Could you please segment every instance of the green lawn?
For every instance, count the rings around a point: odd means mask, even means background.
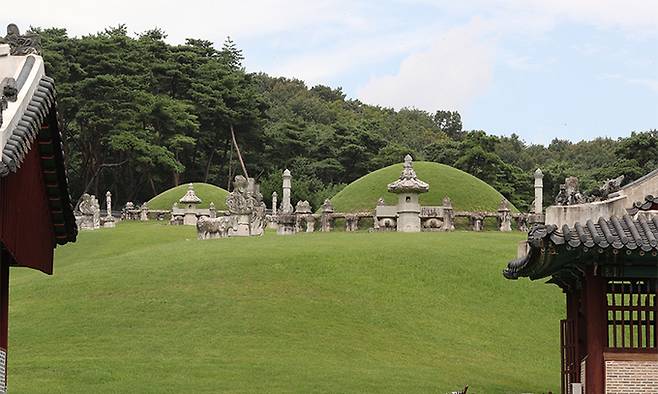
[[[202,203],[197,206],[200,208],[208,208],[210,203],[213,202],[217,210],[223,210],[227,209],[226,204],[226,198],[228,194],[226,190],[214,185],[205,183],[193,183],[195,192],[198,197],[202,199]],[[188,184],[183,184],[163,192],[148,201],[148,208],[153,209],[167,210],[171,209],[174,202],[178,202],[180,198],[184,196],[188,189]]]
[[[448,195],[451,199],[454,209],[466,211],[497,211],[503,196],[492,187],[479,179],[461,170],[442,164],[430,162],[414,162],[413,166],[419,178],[431,185],[428,193],[421,194],[420,201],[422,205],[442,205],[443,198]],[[387,192],[387,185],[398,178],[403,168],[403,164],[396,164],[373,172],[351,183],[338,193],[331,200],[337,212],[369,211],[374,209],[379,198],[383,197],[387,204],[397,204],[397,195]],[[516,211],[516,207],[510,206],[512,210]]]
[[[343,393],[382,392],[448,392],[470,384],[469,393],[557,392],[559,388],[559,321],[563,312],[563,296],[557,287],[526,281],[506,281],[500,273],[507,260],[514,256],[521,233],[319,233],[282,237],[269,232],[263,237],[197,241],[193,227],[121,222],[117,228],[81,233],[77,243],[57,248],[54,277],[24,269],[12,268],[9,370],[10,393],[185,393],[320,392]]]

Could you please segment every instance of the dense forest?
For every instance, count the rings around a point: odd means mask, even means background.
[[[307,199],[316,207],[348,183],[376,169],[401,161],[407,152],[416,159],[444,163],[471,173],[496,188],[520,209],[525,210],[533,199],[532,171],[539,166],[544,171],[545,201],[551,202],[565,176],[579,176],[583,191],[595,190],[603,180],[624,174],[626,183],[658,167],[658,130],[633,132],[629,137],[616,140],[603,138],[575,143],[556,139],[547,146],[527,144],[514,134],[508,137],[492,136],[481,130],[463,130],[460,113],[438,109],[435,113],[412,109],[396,110],[369,105],[347,97],[340,89],[320,85],[308,88],[301,80],[271,77],[263,73],[247,73],[244,68],[242,51],[228,38],[218,50],[211,41],[190,38],[182,45],[167,44],[165,31],[154,29],[132,37],[123,25],[88,36],[70,38],[65,29],[37,29],[41,36],[47,71],[56,81],[72,194],[76,198],[85,191],[98,195],[111,189],[117,206],[127,201],[141,202],[166,189],[185,182],[202,181],[228,188],[234,175],[242,172],[232,141],[232,127],[249,175],[258,178],[268,203],[271,192],[279,188],[282,170],[287,167],[294,173],[293,199]]]

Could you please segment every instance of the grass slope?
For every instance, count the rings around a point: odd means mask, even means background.
[[[214,185],[205,183],[193,183],[195,192],[198,197],[202,199],[202,203],[198,205],[201,208],[208,208],[210,202],[214,202],[215,206],[218,210],[222,210],[226,209],[226,197],[228,193],[226,190]],[[188,184],[183,184],[163,192],[148,201],[148,207],[151,209],[171,209],[174,202],[178,202],[180,198],[184,196],[188,188]]]
[[[50,277],[26,269],[12,269],[9,383],[12,393],[130,393],[305,392],[359,393],[364,392],[448,392],[470,384],[469,393],[557,392],[559,387],[559,322],[563,309],[563,296],[556,286],[502,279],[501,270],[523,236],[519,233],[317,233],[283,237],[268,233],[263,237],[197,241],[193,228],[149,223],[120,223],[117,228],[81,233],[78,243],[57,248],[55,276]]]
[[[420,203],[426,205],[442,205],[443,197],[450,196],[454,209],[469,211],[496,211],[503,197],[499,192],[489,185],[477,178],[467,173],[447,165],[431,162],[414,162],[414,168],[419,178],[430,184],[430,191],[420,195]],[[331,200],[336,210],[342,212],[351,212],[374,209],[379,198],[383,197],[387,204],[397,204],[397,195],[387,192],[387,185],[398,178],[403,168],[403,164],[396,164],[378,170],[358,179],[350,184],[334,196]]]

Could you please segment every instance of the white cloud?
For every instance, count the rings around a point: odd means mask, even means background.
[[[475,13],[493,19],[500,18],[510,20],[520,16],[542,17],[545,21],[551,19],[555,23],[567,20],[578,23],[582,23],[604,28],[621,28],[641,35],[658,33],[658,2],[654,0],[513,0],[471,0],[467,2],[455,2],[451,0],[408,0],[407,3],[418,3],[433,6],[441,10],[448,10],[465,14],[471,14]]]
[[[108,26],[115,26],[121,23],[127,24],[130,30],[138,32],[155,27],[164,28],[174,42],[181,42],[187,37],[202,38],[213,38],[220,41],[228,35],[245,38],[297,30],[319,25],[332,24],[345,29],[360,29],[368,22],[358,15],[349,15],[349,2],[324,0],[309,1],[299,0],[259,0],[223,1],[202,0],[183,2],[178,1],[134,0],[116,0],[112,1],[100,0],[36,0],[30,3],[28,12],[22,2],[8,2],[2,6],[3,15],[11,15],[14,19],[6,23],[15,22],[25,28],[30,25],[45,27],[55,26],[60,27],[64,26],[74,35],[94,33]]]
[[[486,90],[491,81],[494,56],[493,42],[484,36],[483,26],[480,21],[476,20],[463,27],[456,28],[438,36],[429,48],[412,54],[403,60],[397,73],[393,75],[385,75],[372,78],[359,90],[358,96],[366,102],[397,108],[404,107],[415,107],[433,112],[439,109],[453,109],[462,110],[472,99]]]

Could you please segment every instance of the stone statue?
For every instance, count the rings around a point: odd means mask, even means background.
[[[581,204],[587,202],[586,197],[580,192],[579,187],[579,182],[578,178],[573,176],[565,178],[565,183],[560,185],[560,190],[555,200],[556,205],[570,205]]]
[[[511,226],[512,216],[509,208],[509,204],[507,200],[503,199],[499,207],[498,212],[499,216],[498,218],[499,230],[503,232],[511,232],[512,230]]]
[[[229,230],[237,230],[237,216],[225,216],[214,218],[208,218],[202,215],[198,220],[196,224],[198,239],[202,240],[206,239],[225,238],[229,236]]]
[[[625,177],[626,176],[622,175],[618,177],[613,179],[607,179],[598,189],[593,191],[593,195],[595,199],[601,200],[605,200],[609,198],[609,195],[618,191],[621,189],[621,185]]]
[[[107,216],[110,217],[112,216],[111,207],[112,206],[111,199],[111,193],[112,192],[108,191],[106,193],[106,208]]]
[[[230,192],[226,199],[226,203],[229,211],[232,214],[239,215],[250,214],[251,212],[247,198],[246,192],[247,184],[247,179],[243,176],[239,175],[235,177],[234,184],[234,190]]]
[[[0,38],[0,44],[10,44],[10,54],[13,56],[23,56],[33,54],[39,55],[41,51],[41,44],[40,37],[36,34],[30,31],[28,31],[25,35],[21,35],[18,26],[12,23],[7,26],[7,34],[4,38]]]
[[[95,196],[84,193],[78,206],[78,213],[76,216],[76,221],[79,228],[91,230],[100,228],[100,208],[97,200]]]

